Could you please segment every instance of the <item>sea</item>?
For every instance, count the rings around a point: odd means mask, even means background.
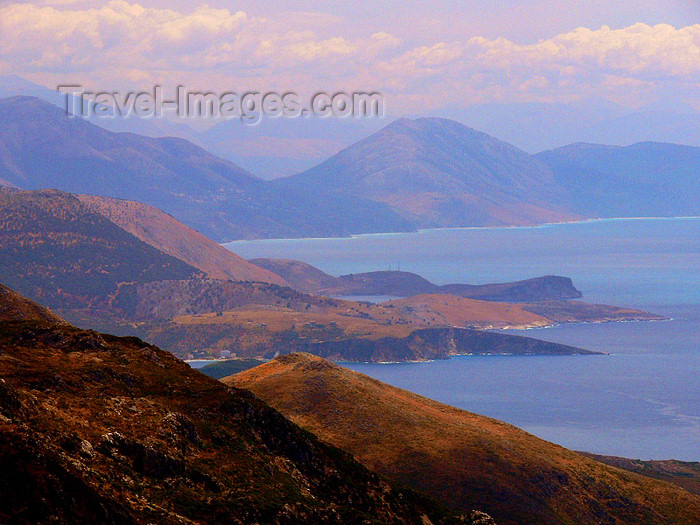
[[[224,245],[245,258],[261,257],[299,259],[334,275],[392,269],[415,272],[437,284],[506,282],[548,274],[570,276],[585,301],[637,308],[667,316],[669,321],[581,324],[567,324],[547,328],[505,331],[606,353],[602,355],[554,356],[461,356],[431,362],[383,364],[347,363],[343,365],[387,383],[469,411],[506,421],[549,441],[577,450],[642,459],[700,460],[700,218],[664,218],[607,219],[529,227],[434,229],[408,233],[359,235],[347,238],[237,241]]]

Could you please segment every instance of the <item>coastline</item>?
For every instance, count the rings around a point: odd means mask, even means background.
[[[406,231],[363,233],[329,237],[305,237],[271,238],[237,239],[218,243],[225,248],[230,249],[228,245],[240,243],[284,242],[295,241],[325,241],[342,240],[377,237],[386,237],[402,235],[426,233],[438,231],[471,230],[500,230],[523,229],[536,229],[552,227],[562,225],[571,225],[603,222],[624,221],[657,220],[661,221],[670,220],[699,220],[700,216],[646,217],[638,217],[610,217],[588,218],[577,220],[568,220],[528,225],[459,226],[451,227],[421,228]]]

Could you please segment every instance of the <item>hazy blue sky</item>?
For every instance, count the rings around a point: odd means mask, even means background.
[[[156,83],[223,90],[293,90],[303,92],[322,90],[380,90],[388,96],[395,113],[482,102],[534,101],[563,102],[599,96],[633,107],[661,98],[672,98],[700,106],[700,4],[697,0],[607,1],[526,0],[506,1],[387,1],[381,2],[315,1],[279,2],[208,0],[206,4],[195,1],[93,1],[55,0],[16,3],[0,1],[0,74],[14,73],[48,86],[59,83],[80,83],[100,89],[146,88]]]

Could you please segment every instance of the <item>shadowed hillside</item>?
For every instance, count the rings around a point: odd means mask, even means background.
[[[54,188],[73,193],[95,195],[133,200],[155,206],[215,241],[264,237],[336,236],[362,232],[405,231],[412,227],[385,205],[358,198],[326,198],[315,192],[284,191],[252,175],[235,164],[222,159],[183,139],[170,137],[153,138],[131,133],[113,133],[79,118],[69,118],[65,111],[47,102],[31,97],[14,97],[0,100],[0,185],[9,185],[28,190]]]
[[[694,524],[700,520],[700,498],[675,486],[611,467],[535,437],[510,425],[445,405],[388,385],[307,354],[284,356],[226,379],[225,383],[249,389],[300,425],[327,441],[353,454],[366,465],[392,478],[433,495],[456,508],[469,508],[477,501],[500,524]]]
[[[109,306],[110,298],[123,283],[156,281],[166,279],[186,279],[201,275],[199,270],[146,244],[97,213],[91,211],[72,195],[56,191],[28,192],[0,189],[0,279],[11,287],[51,308],[69,309],[90,307]]]
[[[135,338],[120,338],[43,321],[2,322],[0,326],[0,519],[1,523],[180,523],[262,523],[279,524],[314,523],[391,523],[402,524],[493,523],[481,514],[459,521],[428,499],[392,486],[339,450],[323,444],[246,391],[228,387],[191,369],[172,355]]]

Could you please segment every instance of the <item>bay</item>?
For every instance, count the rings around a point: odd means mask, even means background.
[[[646,459],[700,460],[700,291],[700,220],[696,218],[672,218],[664,219],[614,219],[518,228],[471,228],[418,231],[413,233],[366,235],[337,239],[300,239],[240,241],[225,245],[246,258],[260,257],[289,258],[305,261],[333,275],[397,268],[417,273],[438,284],[503,282],[548,274],[567,275],[584,294],[583,300],[645,309],[673,318],[665,322],[588,324],[572,324],[542,329],[511,332],[608,353],[603,356],[460,356],[444,361],[380,365],[358,363],[346,365],[385,382],[455,406],[509,422],[543,438],[573,449]]]

